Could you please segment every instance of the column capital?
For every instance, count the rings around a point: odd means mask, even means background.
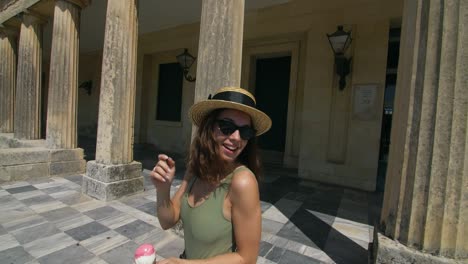
[[[19,34],[19,29],[17,29],[13,27],[4,25],[0,25],[0,36],[10,36],[17,37]]]
[[[24,11],[21,15],[21,20],[23,23],[36,24],[43,24],[47,22],[48,21],[47,17],[35,12],[27,10],[28,11]]]
[[[89,5],[90,5],[92,0],[55,0],[56,2],[61,1],[68,2],[74,4],[78,6],[82,9]]]

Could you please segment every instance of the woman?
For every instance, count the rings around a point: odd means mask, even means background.
[[[219,89],[214,96],[193,105],[188,113],[198,129],[192,143],[186,174],[177,192],[170,199],[170,187],[175,175],[175,161],[163,154],[158,156],[158,161],[151,174],[152,179],[157,191],[157,213],[161,226],[165,229],[172,228],[181,218],[184,228],[185,250],[186,259],[171,258],[160,261],[159,264],[180,263],[256,263],[261,235],[261,211],[257,178],[260,166],[256,151],[256,137],[266,132],[271,126],[271,120],[266,114],[255,108],[255,98],[248,92],[242,88],[227,87]]]

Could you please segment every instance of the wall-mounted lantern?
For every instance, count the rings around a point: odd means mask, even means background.
[[[330,43],[332,49],[334,53],[335,59],[336,74],[340,75],[339,85],[339,89],[343,90],[346,85],[346,77],[350,72],[350,66],[352,58],[347,59],[345,56],[345,51],[349,46],[352,40],[351,35],[351,31],[346,32],[343,30],[343,26],[339,25],[337,31],[331,34],[327,34],[328,39]]]
[[[192,82],[196,81],[196,78],[193,77],[188,74],[191,67],[195,61],[196,59],[196,57],[192,56],[188,51],[187,49],[184,49],[184,52],[176,56],[177,60],[179,63],[183,71],[184,77],[187,81]]]

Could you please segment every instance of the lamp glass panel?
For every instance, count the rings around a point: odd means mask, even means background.
[[[185,55],[185,64],[187,68],[190,68],[194,62],[195,60],[195,58],[189,54],[188,53],[186,57]]]
[[[332,47],[335,53],[344,53],[345,49],[347,45],[347,41],[349,37],[349,35],[345,34],[347,35],[332,36],[330,37],[330,41],[332,45]]]
[[[185,49],[184,53],[180,54],[181,55],[176,56],[177,60],[183,69],[188,69],[191,67],[195,60],[195,57],[194,57],[189,53]]]
[[[178,62],[182,68],[186,68],[187,67],[186,64],[185,54],[181,54],[177,56],[176,57]]]

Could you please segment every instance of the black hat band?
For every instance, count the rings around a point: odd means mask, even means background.
[[[242,104],[255,108],[255,101],[250,97],[242,93],[230,91],[226,91],[215,94],[211,99],[211,94],[208,99],[219,100],[228,101]]]

